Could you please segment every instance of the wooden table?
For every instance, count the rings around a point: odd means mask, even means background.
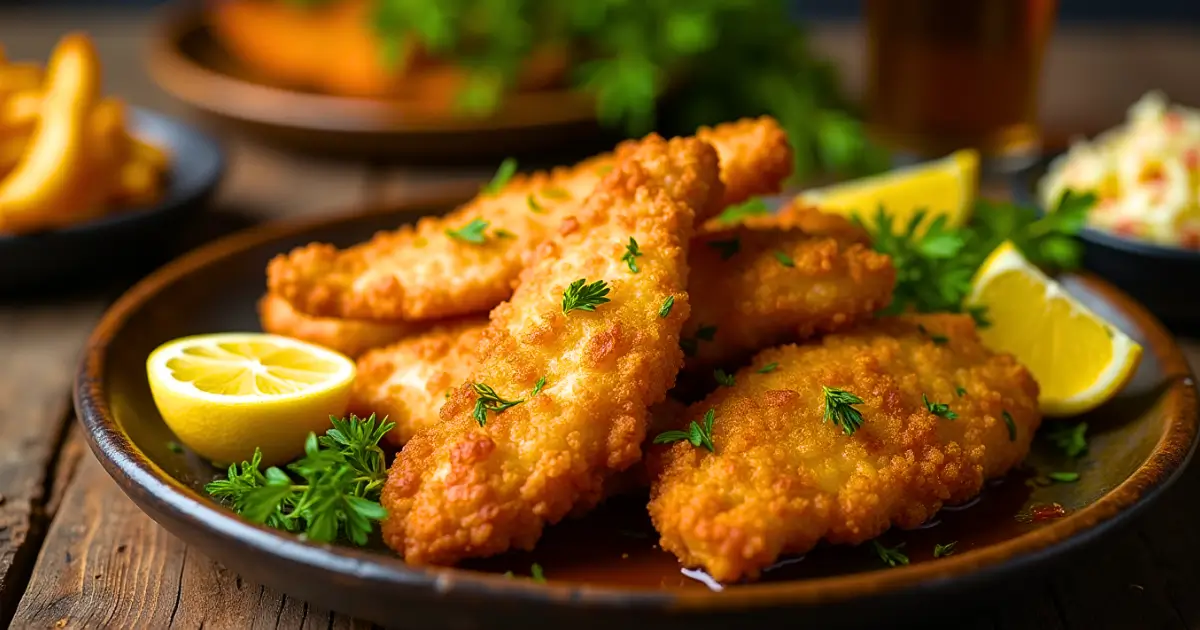
[[[14,627],[350,628],[366,625],[246,581],[182,543],[139,511],[106,475],[83,442],[71,410],[69,391],[77,354],[92,325],[116,293],[112,287],[89,287],[74,296],[0,303],[0,625],[11,621]],[[1037,597],[1013,600],[1004,610],[963,621],[970,628],[1200,628],[1200,466],[1192,466],[1183,479],[1136,524],[1096,545],[1092,553],[1049,578]],[[1200,36],[1160,26],[1115,31],[1080,28],[1059,33],[1047,58],[1043,118],[1054,126],[1087,129],[1119,119],[1129,103],[1148,88],[1163,87],[1174,98],[1200,105],[1200,83],[1193,78],[1200,63]],[[482,179],[487,169],[447,171],[301,159],[231,137],[229,173],[214,203],[212,226],[352,210],[365,205],[435,194],[445,186]],[[60,35],[70,28],[86,28],[94,34],[105,62],[107,91],[139,105],[186,117],[188,113],[153,86],[142,65],[148,16],[133,13],[0,10],[0,38],[12,55],[43,58]],[[852,90],[862,86],[861,35],[852,25],[815,29],[816,42],[843,67]],[[1200,365],[1200,343],[1187,342],[1191,365]]]

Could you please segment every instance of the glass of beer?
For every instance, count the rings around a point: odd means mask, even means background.
[[[1057,0],[867,0],[868,60],[867,110],[870,132],[886,146],[919,157],[936,157],[968,146],[979,150],[986,161],[1003,170],[1025,164],[1040,150],[1040,135],[1037,123],[1038,87],[1044,52],[1057,9]]]

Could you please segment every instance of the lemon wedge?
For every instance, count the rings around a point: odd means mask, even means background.
[[[877,175],[801,192],[798,200],[829,212],[850,216],[856,214],[869,225],[873,223],[877,210],[881,205],[894,217],[893,230],[898,232],[905,229],[913,215],[920,210],[925,210],[927,215],[921,225],[925,226],[938,216],[947,216],[947,227],[959,227],[969,218],[978,182],[979,156],[975,150],[966,149],[958,151],[944,158],[898,169]]]
[[[1025,259],[1016,247],[1007,241],[992,252],[976,274],[965,305],[986,307],[990,326],[980,329],[981,340],[992,349],[1012,353],[1030,370],[1040,386],[1039,407],[1049,416],[1069,416],[1095,408],[1115,395],[1134,373],[1142,352],[1141,346],[1071,296],[1058,284]]]
[[[154,350],[147,359],[147,372],[153,398],[164,420],[181,441],[197,453],[214,462],[227,463],[249,460],[257,446],[262,449],[264,465],[285,463],[302,453],[309,432],[323,433],[330,425],[329,416],[341,416],[346,410],[356,364],[346,356],[312,344],[280,336],[254,333],[226,333],[186,337],[169,342]]]

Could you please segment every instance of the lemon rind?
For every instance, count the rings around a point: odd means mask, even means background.
[[[984,286],[993,278],[1005,272],[1016,271],[1029,274],[1040,280],[1047,292],[1047,298],[1064,297],[1074,313],[1085,315],[1102,325],[1112,340],[1112,359],[1098,374],[1093,385],[1067,398],[1039,400],[1039,404],[1045,414],[1052,416],[1063,416],[1074,415],[1093,408],[1108,398],[1109,393],[1117,391],[1132,377],[1142,352],[1141,345],[1065,291],[1061,286],[1025,259],[1011,242],[1005,242],[994,251],[983,264],[972,283],[972,290],[965,301],[969,304],[977,304],[980,288]]]
[[[302,400],[338,389],[356,377],[356,367],[355,362],[342,354],[324,347],[285,336],[263,333],[219,333],[188,336],[171,341],[154,350],[147,359],[147,370],[158,375],[158,382],[170,392],[193,399],[224,405],[260,405],[266,403],[284,403]],[[190,382],[183,382],[171,377],[166,361],[181,355],[182,348],[215,343],[240,341],[267,341],[281,345],[305,350],[326,359],[339,366],[338,370],[316,384],[285,394],[254,394],[235,396],[211,393],[200,389]]]

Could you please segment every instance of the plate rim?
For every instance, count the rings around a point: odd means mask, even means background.
[[[270,126],[309,129],[314,131],[355,134],[450,134],[544,129],[564,125],[597,121],[594,98],[566,89],[521,93],[509,97],[495,115],[480,118],[444,116],[416,109],[402,100],[332,95],[273,86],[239,78],[200,63],[183,52],[179,43],[185,36],[205,26],[202,3],[186,3],[182,6],[168,6],[159,11],[148,42],[147,68],[155,82],[174,97],[200,110],[243,121]],[[541,108],[555,115],[542,119],[527,119],[521,112],[538,102],[553,102],[554,106]],[[210,99],[206,94],[238,95],[234,98]],[[327,116],[329,108],[340,108],[340,116]]]
[[[384,588],[414,588],[438,596],[521,597],[527,602],[551,605],[640,607],[679,610],[746,610],[785,605],[817,605],[930,588],[948,580],[968,584],[1034,565],[1089,543],[1141,512],[1181,475],[1197,443],[1197,392],[1191,371],[1175,339],[1144,307],[1108,283],[1086,274],[1079,277],[1144,328],[1147,347],[1162,348],[1168,425],[1148,457],[1126,480],[1089,505],[1040,528],[998,543],[931,562],[821,578],[740,586],[717,593],[702,589],[670,590],[642,587],[621,587],[559,581],[540,584],[465,569],[407,566],[400,557],[348,547],[312,543],[242,519],[173,478],[142,453],[114,419],[104,394],[107,345],[126,320],[149,299],[174,282],[240,252],[311,231],[357,221],[367,216],[412,215],[447,209],[453,202],[448,197],[362,208],[328,217],[267,223],[215,240],[165,265],[133,286],[106,311],[86,342],[73,387],[75,409],[93,453],[126,494],[143,508],[143,499],[218,538],[224,546],[250,548],[317,571],[350,575]]]

